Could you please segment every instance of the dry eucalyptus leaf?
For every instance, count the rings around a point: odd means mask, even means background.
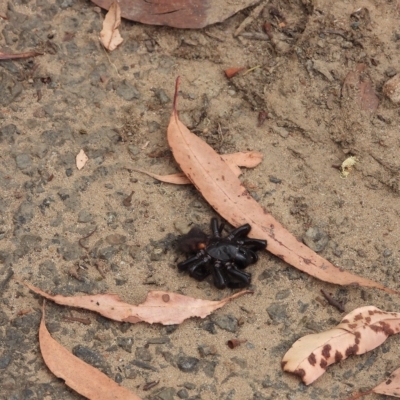
[[[75,356],[53,339],[47,329],[45,323],[45,309],[43,303],[42,317],[39,332],[39,340],[41,353],[45,363],[49,369],[55,376],[64,380],[65,384],[81,395],[89,399],[98,400],[140,400],[142,399],[127,389],[121,386],[100,371]]]
[[[374,388],[367,391],[358,393],[346,399],[347,400],[355,400],[372,393],[382,394],[387,396],[400,397],[400,368],[392,373],[386,380]]]
[[[371,81],[364,77],[362,80],[361,75],[366,69],[366,64],[358,64],[355,71],[350,71],[345,78],[342,89],[342,98],[349,98],[353,99],[354,103],[358,104],[362,110],[372,112],[370,113],[375,113],[379,105],[379,99],[375,93]]]
[[[80,170],[85,166],[85,165],[88,160],[88,158],[83,149],[82,148],[76,157],[76,165],[79,171]]]
[[[75,296],[68,297],[60,295],[51,295],[30,284],[25,282],[24,284],[31,290],[47,299],[51,300],[61,305],[82,308],[94,311],[108,318],[116,321],[133,323],[146,322],[151,324],[156,323],[166,325],[181,324],[186,318],[197,317],[204,318],[230,301],[247,293],[253,293],[245,290],[223,299],[219,301],[214,301],[198,299],[171,292],[161,291],[150,291],[144,303],[136,306],[125,303],[115,294],[106,294]]]
[[[400,313],[390,312],[383,311],[373,306],[365,306],[354,310],[345,316],[339,325],[332,329],[316,334],[307,335],[296,341],[282,359],[282,366],[283,370],[298,375],[306,385],[310,384],[323,374],[328,366],[345,359],[351,355],[358,355],[363,354],[379,346],[391,335],[396,334],[400,331]]]
[[[400,368],[396,370],[389,376],[390,377],[373,389],[371,390],[375,393],[391,396],[398,397],[400,397]]]
[[[146,24],[157,25],[162,25],[179,28],[199,29],[211,24],[221,22],[243,9],[258,3],[261,0],[238,0],[232,1],[192,0],[159,0],[155,1],[141,0],[120,0],[119,2],[123,18]],[[108,10],[114,0],[92,0],[96,5]]]
[[[350,273],[334,265],[303,244],[287,230],[251,196],[226,162],[205,142],[193,133],[178,119],[177,102],[179,78],[177,78],[173,110],[167,131],[168,141],[173,153],[175,160],[187,177],[195,186],[214,209],[233,226],[237,227],[247,223],[251,225],[250,237],[267,240],[267,250],[291,265],[315,277],[324,281],[341,285],[353,285],[377,288],[390,293],[399,293],[371,280]]]
[[[123,39],[120,34],[118,28],[121,22],[121,11],[120,6],[118,2],[113,2],[109,8],[109,10],[107,13],[103,22],[103,28],[100,34],[100,40],[103,45],[107,50],[112,51],[116,49],[123,41]]]
[[[229,165],[233,172],[236,176],[240,176],[242,172],[239,167],[240,166],[249,168],[253,168],[261,162],[263,157],[262,153],[253,151],[247,152],[241,152],[229,154],[221,155],[225,162]],[[155,174],[139,169],[132,169],[134,170],[148,175],[162,182],[182,185],[185,184],[191,184],[192,182],[188,179],[184,173],[179,173],[167,175],[161,175]]]

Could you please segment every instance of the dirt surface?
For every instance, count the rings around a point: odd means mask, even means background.
[[[255,170],[245,170],[241,178],[250,193],[296,236],[317,248],[321,255],[344,269],[399,290],[400,147],[398,106],[383,94],[383,84],[397,74],[400,63],[399,1],[272,0],[236,39],[232,34],[252,10],[244,10],[222,23],[197,31],[148,26],[124,20],[120,30],[125,42],[109,55],[98,42],[104,14],[88,0],[2,0],[0,12],[8,16],[8,20],[0,19],[0,51],[17,52],[37,49],[45,54],[34,59],[0,62],[0,296],[0,399],[80,399],[48,371],[40,355],[37,335],[42,301],[13,279],[25,279],[44,290],[62,294],[113,292],[134,305],[143,301],[149,289],[163,289],[215,301],[233,292],[216,290],[209,281],[199,282],[177,271],[176,262],[185,258],[177,251],[176,240],[194,224],[209,232],[209,219],[216,215],[194,187],[162,184],[131,169],[139,168],[162,174],[178,171],[165,137],[171,111],[175,77],[182,76],[179,106],[182,121],[220,153],[254,150],[264,153],[264,160]],[[313,279],[264,251],[256,265],[251,266],[253,295],[239,298],[204,320],[194,319],[173,327],[119,324],[90,313],[47,303],[47,325],[54,339],[144,399],[343,399],[353,391],[374,387],[399,366],[399,336],[390,337],[381,347],[333,366],[312,385],[305,387],[296,376],[281,372],[280,361],[293,342],[301,336],[333,327],[345,316],[322,299],[321,288],[345,303],[346,312],[368,304],[389,311],[400,311],[400,298],[377,290],[335,286]],[[363,110],[357,82],[370,82],[380,102],[377,111]],[[337,168],[350,155],[359,159],[347,179],[342,179]],[[82,148],[90,159],[80,172],[75,166],[75,157]],[[233,66],[250,69],[228,80],[222,71]],[[248,341],[232,351],[225,343],[234,337]],[[64,320],[70,316],[90,319],[90,325]],[[344,84],[346,75],[362,69],[355,81]],[[160,381],[152,390],[143,391],[144,383]],[[318,241],[306,237],[310,228],[318,232]],[[268,118],[258,127],[259,112]],[[133,192],[131,204],[123,201]],[[266,22],[269,36],[262,32]],[[370,399],[385,398],[371,394]]]

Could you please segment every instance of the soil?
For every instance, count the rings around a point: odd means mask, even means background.
[[[209,220],[216,214],[193,186],[166,185],[133,170],[138,168],[161,174],[179,172],[166,139],[176,76],[182,76],[179,106],[181,120],[221,154],[252,150],[263,152],[263,162],[254,169],[244,170],[241,179],[254,198],[299,239],[318,250],[321,255],[342,268],[399,290],[400,144],[398,106],[384,95],[383,84],[397,74],[400,63],[400,3],[396,0],[339,1],[315,0],[271,0],[237,38],[233,34],[254,8],[243,10],[226,21],[198,30],[182,30],[123,21],[120,30],[124,41],[118,49],[108,54],[97,40],[105,13],[88,0],[3,0],[0,11],[8,20],[0,19],[0,51],[15,52],[38,50],[44,55],[24,60],[0,61],[0,294],[0,397],[6,399],[77,399],[81,398],[50,373],[41,358],[37,336],[42,300],[13,278],[23,279],[49,292],[67,295],[112,292],[134,305],[143,301],[149,290],[167,290],[214,301],[233,293],[229,290],[218,291],[210,281],[199,282],[177,271],[176,262],[185,258],[177,249],[177,239],[195,224],[209,233]],[[399,336],[392,336],[379,348],[329,367],[324,375],[308,387],[295,376],[281,371],[280,362],[287,350],[299,337],[331,328],[354,308],[370,304],[387,311],[400,311],[400,297],[376,290],[332,285],[310,277],[265,251],[256,265],[250,266],[254,294],[239,298],[205,319],[191,319],[178,326],[114,323],[89,312],[47,303],[46,323],[52,335],[58,342],[144,399],[344,399],[353,392],[374,387],[399,366]],[[357,79],[368,83],[380,102],[377,110],[364,105]],[[337,167],[350,155],[359,160],[344,180]],[[345,305],[345,314],[328,304],[320,292],[322,288]],[[82,148],[90,159],[81,171],[75,167],[75,157]],[[224,74],[225,68],[246,67],[230,80]],[[233,350],[225,342],[235,338],[248,340]],[[70,316],[90,319],[90,325],[65,320]],[[350,71],[359,71],[354,83],[344,82]],[[152,381],[160,382],[146,392],[143,385]],[[371,394],[370,400],[385,397]]]

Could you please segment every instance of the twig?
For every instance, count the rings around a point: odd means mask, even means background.
[[[33,52],[26,52],[22,53],[10,54],[0,52],[0,60],[6,60],[17,59],[34,57],[36,56],[43,55],[43,53],[36,52],[32,51]]]
[[[268,35],[261,32],[243,32],[245,33],[241,33],[240,36],[245,38],[248,39],[261,40],[266,41],[270,41],[270,37]]]
[[[103,46],[101,46],[101,47],[106,55],[110,64],[113,66],[118,76],[121,76],[118,71],[117,67],[116,66],[111,60],[107,52]]]
[[[5,278],[0,284],[0,293],[3,293],[6,286],[14,274],[14,271],[10,268]]]
[[[146,391],[147,391],[151,389],[157,385],[158,385],[159,381],[154,381],[147,383],[143,386],[143,390]]]
[[[355,400],[366,395],[374,393],[372,388],[371,390],[364,392],[357,393],[354,395],[346,399],[347,400]]]
[[[257,66],[251,68],[247,70],[242,74],[243,76],[251,72],[256,69],[257,69],[261,67],[261,65],[257,65]]]
[[[321,289],[321,292],[330,305],[334,306],[335,307],[341,312],[346,312],[342,303],[336,300],[328,293],[323,289]]]
[[[97,228],[97,227],[96,225],[95,229],[86,236],[79,239],[78,241],[79,245],[87,251],[89,250],[89,247],[84,246],[81,241],[82,241],[88,238],[96,232]]]
[[[269,0],[265,0],[260,4],[253,10],[252,11],[248,17],[246,17],[235,31],[233,36],[235,37],[239,36],[244,29],[252,22],[259,17],[264,7],[265,7]]]

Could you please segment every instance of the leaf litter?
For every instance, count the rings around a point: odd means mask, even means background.
[[[121,11],[120,6],[118,2],[113,2],[110,7],[107,13],[103,22],[103,28],[100,34],[100,40],[102,44],[107,50],[112,51],[116,49],[123,41],[124,39],[122,38],[118,29],[121,23]]]
[[[46,327],[45,322],[45,301],[42,308],[42,317],[39,330],[39,341],[41,353],[45,363],[51,372],[56,376],[64,380],[65,384],[86,398],[96,400],[140,400],[142,399],[127,389],[119,385],[103,373],[75,356],[53,339]]]
[[[263,157],[262,153],[254,151],[250,151],[248,152],[239,152],[230,154],[220,155],[223,159],[229,166],[233,172],[236,176],[240,176],[242,172],[239,167],[253,168],[257,166],[261,162]],[[149,172],[144,170],[138,169],[132,169],[135,171],[143,173],[165,183],[180,184],[178,185],[190,184],[192,183],[183,172],[174,174],[166,175],[160,175]]]
[[[134,21],[146,24],[167,26],[179,28],[199,29],[211,24],[221,22],[243,9],[251,6],[259,2],[259,0],[238,0],[226,2],[197,0],[160,0],[156,1],[140,0],[119,0],[122,12],[122,17]],[[97,5],[104,9],[108,9],[114,0],[91,0]]]
[[[355,400],[369,394],[373,393],[380,394],[397,397],[400,397],[400,368],[398,368],[384,381],[374,388],[364,392],[358,393],[346,399],[347,400]]]
[[[283,370],[298,375],[306,385],[311,384],[325,372],[327,367],[332,364],[343,360],[352,355],[358,355],[363,354],[378,347],[390,336],[400,332],[400,313],[390,312],[383,311],[373,306],[367,306],[358,308],[347,314],[335,328],[320,333],[307,335],[296,341],[282,359],[282,366]]]
[[[156,323],[167,325],[181,324],[186,319],[193,317],[204,318],[216,310],[222,307],[229,302],[245,294],[252,293],[250,290],[244,290],[218,301],[203,300],[171,292],[161,291],[150,291],[143,303],[136,306],[123,302],[117,294],[106,294],[74,296],[51,295],[24,281],[25,286],[35,293],[58,304],[85,309],[97,312],[103,316],[116,321],[133,323],[146,322],[151,324]]]
[[[176,84],[173,109],[167,132],[168,141],[176,161],[187,177],[195,186],[214,209],[218,213],[236,228],[248,222],[252,228],[249,237],[267,239],[267,250],[289,264],[314,277],[324,281],[340,285],[352,285],[376,288],[391,293],[400,293],[376,282],[350,273],[334,265],[303,244],[286,229],[252,197],[222,157],[218,154],[205,142],[193,133],[179,120],[177,108],[177,101],[180,78],[178,78]]]

